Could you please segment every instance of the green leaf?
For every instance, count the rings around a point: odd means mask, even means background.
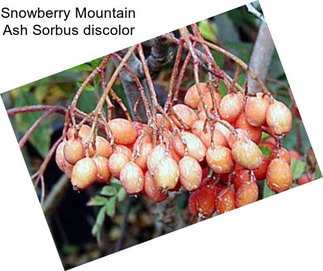
[[[120,85],[115,85],[114,88],[113,88],[118,97],[122,100],[125,105],[127,109],[130,114],[131,118],[134,119],[133,111],[131,107],[129,105],[127,97],[125,92],[122,86]]]
[[[88,201],[87,206],[103,206],[107,204],[108,203],[108,199],[104,197],[100,196],[96,196],[92,198],[91,198],[89,202]]]
[[[203,37],[208,40],[214,43],[218,42],[217,41],[217,29],[215,24],[208,21],[209,20],[205,20],[198,23],[198,27]]]
[[[243,86],[245,83],[245,78],[246,78],[244,73],[240,73],[238,79],[237,83],[241,86]]]
[[[80,248],[78,246],[74,245],[66,245],[62,247],[62,250],[63,254],[67,255],[71,255],[72,254],[77,255],[79,252]]]
[[[213,51],[212,54],[218,66],[222,69],[224,68],[226,62],[226,58],[221,54],[219,52]]]
[[[118,192],[117,197],[119,202],[123,201],[126,197],[127,195],[127,194],[124,188],[121,187],[119,191]]]
[[[111,217],[113,217],[115,214],[115,210],[117,197],[113,197],[109,199],[106,205],[106,214]]]
[[[260,145],[259,147],[262,152],[265,156],[269,157],[271,153],[271,150],[268,148],[264,146]]]
[[[92,228],[92,235],[96,236],[99,240],[100,233],[101,235],[102,227],[104,222],[106,210],[106,209],[105,205],[104,207],[101,207],[99,212],[96,218],[96,221],[93,227]]]
[[[178,208],[183,209],[185,208],[187,204],[188,198],[187,194],[183,193],[179,194],[176,197],[177,204]]]
[[[114,177],[113,176],[110,180],[110,185],[117,185],[121,186],[120,181]]]
[[[269,137],[269,136],[266,132],[262,132],[262,134],[261,139],[264,140],[268,139]]]
[[[297,160],[292,158],[291,163],[291,167],[293,175],[293,179],[298,179],[303,173],[305,169],[306,165],[306,163],[300,160]]]
[[[263,191],[263,198],[266,198],[275,194],[275,192],[270,189],[267,184],[265,180],[264,182]]]
[[[96,107],[97,103],[94,91],[88,89],[88,86],[81,96],[78,102],[78,107],[83,111],[87,113],[89,113]]]
[[[49,150],[50,146],[50,142],[52,131],[50,120],[47,117],[38,127],[32,134],[29,141],[36,149],[42,157],[46,156]],[[18,114],[15,117],[18,129],[23,133],[26,133],[31,126],[41,117],[43,113],[39,112],[28,112],[30,113]],[[24,89],[19,89],[17,98],[15,103],[15,107],[20,107],[30,105],[37,105],[38,103],[37,99],[35,98],[33,93]]]
[[[220,80],[219,87],[219,92],[222,98],[227,94],[227,90],[223,82],[221,81]]]
[[[101,194],[105,196],[113,196],[117,194],[117,192],[118,192],[116,187],[108,185],[107,185],[103,187],[100,193]]]
[[[320,169],[317,165],[317,167],[315,171],[315,177],[317,178],[321,178],[322,176],[322,174]]]

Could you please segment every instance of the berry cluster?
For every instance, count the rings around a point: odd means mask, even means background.
[[[252,95],[230,90],[223,98],[211,83],[199,83],[190,87],[187,91],[183,102],[170,107],[166,114],[157,114],[148,124],[117,118],[109,120],[104,127],[106,138],[93,132],[93,128],[85,124],[70,125],[64,136],[64,141],[57,147],[56,160],[58,167],[69,176],[74,187],[80,190],[85,189],[95,182],[109,183],[111,176],[119,179],[126,192],[130,194],[143,193],[155,202],[161,202],[168,197],[169,192],[183,189],[190,192],[189,201],[189,209],[192,214],[202,217],[210,217],[215,211],[222,213],[258,200],[258,191],[257,180],[266,180],[270,189],[276,192],[285,191],[291,186],[293,179],[290,154],[281,144],[282,139],[292,129],[292,114],[285,104],[277,100],[269,94],[259,93]],[[267,140],[262,139],[263,131],[271,135]],[[269,151],[264,153],[263,149]]]

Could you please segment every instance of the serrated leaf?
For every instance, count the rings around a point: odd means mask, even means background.
[[[209,20],[205,20],[198,23],[198,27],[203,37],[208,40],[215,43],[217,42],[217,31],[216,26],[215,24],[208,21]]]
[[[92,198],[91,198],[89,202],[88,201],[87,206],[104,206],[108,203],[108,199],[104,197],[100,196],[96,196]]]
[[[96,221],[93,227],[92,228],[92,235],[97,236],[95,237],[99,238],[101,232],[105,217],[106,209],[105,205],[104,207],[101,207],[96,218]]]
[[[52,132],[52,128],[50,122],[50,121],[47,117],[38,127],[32,134],[29,141],[36,149],[42,157],[46,156],[49,150],[50,146],[50,141]],[[39,112],[28,112],[30,113],[18,114],[15,117],[16,122],[19,130],[23,133],[27,132],[30,127],[37,121],[39,117],[41,117],[43,113]],[[34,96],[34,94],[28,91],[22,89],[18,91],[18,95],[15,103],[15,107],[20,107],[30,105],[37,105],[38,103],[37,99]]]
[[[269,157],[271,153],[271,150],[268,148],[264,146],[260,145],[259,147],[261,151],[265,156]]]
[[[264,182],[263,191],[263,198],[266,198],[275,194],[275,192],[270,189],[267,184],[265,180]]]
[[[119,202],[123,201],[126,197],[127,195],[127,194],[124,188],[121,187],[118,192],[117,197]]]
[[[294,159],[292,157],[291,163],[291,167],[293,175],[293,179],[298,179],[303,173],[306,167],[306,163],[300,160]]]
[[[117,197],[113,197],[109,199],[106,205],[106,213],[108,216],[113,217],[115,214],[116,201]]]
[[[113,196],[117,194],[117,192],[118,192],[116,187],[109,185],[107,185],[103,187],[100,193],[101,194],[105,196]]]

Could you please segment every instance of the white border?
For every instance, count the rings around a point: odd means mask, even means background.
[[[75,270],[204,270],[322,270],[323,264],[321,258],[323,238],[322,230],[323,182],[319,180],[314,182],[207,221],[186,228],[81,266]],[[67,68],[117,49],[127,46],[238,6],[248,1],[199,1],[194,3],[164,0],[162,4],[149,1],[127,1],[135,6],[140,16],[136,22],[138,33],[136,37],[111,41],[106,47],[92,42],[90,51],[86,39],[76,47],[72,40],[67,45],[61,39],[52,39],[49,44],[44,40],[23,40],[19,38],[8,40],[1,40],[0,46],[1,66],[1,91],[6,90]],[[53,241],[32,186],[31,182],[2,102],[0,102],[0,115],[1,131],[0,136],[1,202],[0,207],[1,219],[0,244],[2,251],[0,265],[3,270],[63,270]],[[322,66],[321,11],[318,1],[311,0],[306,2],[262,0],[261,4],[265,13],[267,21],[304,121],[310,139],[319,161],[323,161],[322,140],[322,88],[320,83]],[[1,1],[14,3],[21,6],[27,6],[38,1],[26,1]],[[51,53],[44,62],[44,43]],[[19,73],[12,73],[14,62],[19,63]],[[43,5],[50,6],[53,1],[41,1]],[[64,57],[64,62],[56,56],[57,52]],[[56,1],[56,6],[63,4]],[[126,1],[119,1],[121,6]]]

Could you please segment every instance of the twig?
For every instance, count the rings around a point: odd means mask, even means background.
[[[128,64],[125,64],[125,69],[127,70],[128,74],[132,79],[131,84],[131,88],[134,90],[132,91],[137,93],[137,90],[139,90],[140,95],[136,100],[134,103],[133,108],[135,108],[136,101],[141,98],[143,100],[145,111],[145,115],[147,116],[148,122],[149,123],[151,119],[152,112],[150,111],[152,110],[147,99],[144,88],[139,78],[135,73],[130,67]],[[115,52],[113,55],[117,60],[121,61],[122,58],[117,54]],[[142,116],[144,115],[140,114],[140,118],[144,117]]]
[[[102,108],[106,101],[106,97],[108,96],[111,89],[118,77],[125,64],[129,59],[133,53],[136,47],[132,46],[128,51],[114,72],[111,77],[105,89],[104,90],[102,95],[96,107],[92,112],[94,116],[93,122],[90,135],[86,143],[85,142],[86,147],[86,151],[88,151],[88,147],[92,142],[92,140],[94,144],[95,140],[95,132],[96,132],[99,119],[100,112],[102,111]]]
[[[44,111],[53,110],[53,111],[61,114],[65,114],[67,109],[65,107],[61,106],[43,105],[34,105],[30,106],[26,106],[18,108],[13,108],[8,110],[7,112],[9,117],[13,116],[17,114],[21,114],[26,113]]]
[[[182,41],[178,47],[178,48],[174,64],[172,71],[171,79],[170,81],[168,93],[167,100],[164,107],[164,110],[167,112],[172,100],[173,95],[173,91],[176,80],[176,79],[178,76],[178,70],[182,55],[183,49],[183,45]]]
[[[53,113],[54,113],[54,109],[52,108],[44,113],[41,117],[37,119],[25,134],[21,139],[19,142],[19,146],[21,150],[25,145],[31,136],[33,132],[37,129],[42,122],[43,121],[49,116]]]
[[[76,123],[75,119],[74,112],[77,106],[77,103],[79,99],[83,93],[89,83],[92,82],[96,75],[98,75],[102,70],[105,66],[108,61],[110,56],[108,55],[109,56],[105,56],[100,65],[100,66],[95,68],[86,79],[82,84],[80,88],[77,91],[71,103],[70,110],[71,112],[72,122],[74,126]]]
[[[61,136],[52,146],[42,163],[41,165],[37,171],[32,177],[32,179],[36,178],[37,177],[35,184],[35,188],[36,187],[41,177],[43,176],[48,164],[50,161],[56,150],[56,149],[61,142],[62,142],[63,138],[63,136]]]
[[[205,43],[208,47],[230,58],[234,61],[241,66],[241,68],[245,70],[250,76],[250,77],[258,83],[264,93],[271,96],[271,93],[263,82],[264,81],[260,80],[251,67],[250,67],[243,61],[239,58],[233,54],[222,48],[214,44],[204,40],[199,39],[193,36],[192,39],[197,41],[201,43]]]

